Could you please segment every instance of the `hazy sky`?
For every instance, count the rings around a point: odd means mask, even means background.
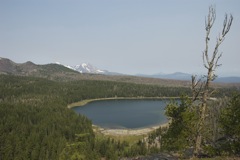
[[[144,73],[144,74],[181,72],[194,73],[199,73],[204,72],[204,68],[202,64],[202,52],[204,49],[204,40],[205,34],[204,25],[205,17],[208,12],[208,7],[212,4],[216,6],[217,18],[211,34],[211,48],[215,46],[216,37],[221,30],[225,13],[232,13],[234,19],[232,27],[224,42],[220,48],[220,52],[223,52],[223,57],[219,60],[223,65],[219,68],[218,73],[222,74],[235,75],[240,76],[240,0],[131,0],[0,0],[0,57],[9,58],[18,63],[29,61],[39,64],[53,63],[57,61],[63,64],[74,65],[87,62],[101,69],[129,74]]]

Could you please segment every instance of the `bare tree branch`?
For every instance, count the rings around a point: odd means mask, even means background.
[[[205,44],[206,42],[205,46],[206,46],[204,53],[204,58],[206,62],[205,63],[207,62],[209,66],[210,62],[208,54],[208,43],[210,40],[209,36],[210,34],[211,29],[214,23],[216,18],[216,14],[215,9],[213,6],[210,6],[209,9],[209,13],[206,20],[206,16],[205,19],[205,27],[206,33]],[[205,68],[207,68],[206,65]]]
[[[210,85],[213,80],[218,76],[214,73],[217,67],[221,66],[222,65],[218,63],[220,58],[222,57],[222,53],[218,54],[218,49],[224,40],[226,35],[229,31],[231,27],[233,19],[233,15],[230,15],[230,19],[227,14],[225,14],[225,18],[223,22],[223,27],[222,31],[216,39],[216,43],[212,54],[209,57],[209,43],[210,39],[209,37],[211,29],[214,23],[216,18],[216,14],[215,7],[211,6],[210,5],[208,15],[205,19],[205,28],[206,32],[205,43],[205,49],[202,54],[203,64],[204,66],[207,70],[207,74],[202,78],[206,79],[203,82],[200,78],[197,82],[196,79],[196,75],[192,77],[192,96],[193,94],[192,100],[194,101],[198,98],[200,98],[201,102],[201,106],[199,106],[198,110],[199,120],[197,123],[197,130],[195,144],[194,155],[198,155],[200,153],[201,149],[203,134],[203,129],[205,125],[205,120],[207,116],[206,113],[207,109],[208,111],[207,101],[211,95],[215,92],[215,90],[211,91],[210,90]]]
[[[208,67],[207,63],[205,59],[205,53],[204,51],[202,56],[203,58],[203,63],[205,68],[208,69]]]
[[[230,13],[230,19],[228,19],[228,15],[226,14],[225,13],[225,18],[223,24],[222,37],[224,37],[229,31],[231,27],[233,19],[233,17]]]
[[[212,97],[210,96],[216,92],[216,90],[213,90],[209,93],[209,97]]]
[[[218,67],[219,67],[223,64],[218,64],[219,59],[222,57],[222,53],[220,53],[217,58],[214,65],[214,70]]]

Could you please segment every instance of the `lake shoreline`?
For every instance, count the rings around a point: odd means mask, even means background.
[[[159,128],[160,127],[168,127],[170,123],[170,121],[168,121],[168,122],[151,126],[148,126],[140,128],[133,128],[135,129],[127,128],[115,128],[117,129],[110,128],[106,128],[96,125],[93,124],[92,127],[94,131],[100,133],[104,135],[115,136],[125,136],[142,135],[146,135],[151,132]],[[109,98],[102,98],[92,99],[88,99],[73,103],[69,104],[67,107],[70,109],[83,106],[91,102],[95,101],[114,100],[145,100],[143,99],[150,100],[157,100],[176,99],[180,99],[180,97],[111,97]]]
[[[105,135],[116,136],[126,136],[139,135],[137,136],[142,135],[146,135],[151,132],[161,127],[165,127],[164,128],[169,126],[170,121],[166,122],[167,123],[152,126],[140,128],[134,129],[113,129],[103,128],[96,125],[93,125],[93,128],[98,128],[93,130],[96,132],[99,132]]]
[[[91,102],[96,101],[111,100],[126,100],[130,99],[128,100],[143,99],[150,99],[148,100],[154,99],[152,100],[157,99],[180,99],[180,97],[111,97],[107,98],[101,98],[91,99],[87,99],[80,101],[72,103],[68,105],[67,104],[67,108],[71,109],[71,108],[83,106]]]

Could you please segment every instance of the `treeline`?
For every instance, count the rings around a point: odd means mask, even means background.
[[[1,92],[0,97],[0,101],[7,100],[17,100],[26,101],[43,98],[52,98],[50,97],[60,98],[67,106],[67,104],[86,99],[98,98],[115,97],[175,97],[179,97],[182,95],[191,95],[191,89],[186,87],[167,87],[159,85],[149,85],[129,83],[119,82],[106,81],[86,80],[82,80],[66,82],[61,82],[53,81],[41,78],[14,76],[0,75],[0,86]],[[216,97],[230,96],[232,92],[238,90],[235,88],[218,88],[215,95]]]
[[[29,100],[30,99],[38,99],[42,97],[40,96],[61,97],[62,101],[67,104],[78,101],[86,99],[96,98],[115,97],[134,97],[138,96],[147,97],[160,97],[164,96],[169,97],[174,97],[178,96],[182,94],[189,94],[191,89],[184,87],[163,87],[159,85],[149,85],[137,84],[118,82],[105,81],[85,80],[66,82],[59,82],[38,78],[23,77],[13,76],[5,76],[1,75],[0,78],[0,85],[1,91],[0,100],[13,99]]]
[[[152,151],[146,150],[147,143],[143,141],[131,146],[125,142],[115,142],[114,140],[102,139],[97,139],[93,133],[91,121],[67,108],[67,104],[86,99],[112,97],[135,97],[139,96],[148,97],[157,97],[166,96],[175,97],[184,94],[190,95],[190,88],[163,87],[159,85],[145,85],[106,81],[93,81],[85,80],[66,82],[58,82],[40,78],[27,77],[4,75],[0,75],[0,160],[19,159],[99,159],[102,157],[109,159],[116,159],[116,157],[142,155],[154,152],[154,148]],[[230,91],[223,93],[228,94]]]

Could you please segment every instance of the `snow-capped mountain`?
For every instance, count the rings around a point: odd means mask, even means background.
[[[54,62],[57,64],[62,65],[70,69],[77,71],[81,73],[85,73],[100,74],[105,74],[109,72],[105,70],[101,70],[94,66],[88,63],[83,63],[79,65],[70,66],[68,65],[64,65],[58,62]]]
[[[71,67],[75,70],[81,73],[92,73],[99,74],[103,74],[107,71],[101,70],[95,67],[88,63],[81,63],[83,64],[73,66],[69,66]]]

